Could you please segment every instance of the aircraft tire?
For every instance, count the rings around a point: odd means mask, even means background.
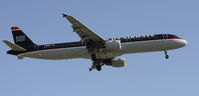
[[[169,55],[166,55],[165,58],[168,59],[169,59]]]
[[[97,65],[96,67],[97,71],[101,71],[102,67],[101,69],[101,65]]]

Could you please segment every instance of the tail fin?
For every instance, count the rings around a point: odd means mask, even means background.
[[[16,44],[26,49],[31,46],[35,46],[36,44],[32,42],[32,40],[27,36],[26,35],[19,27],[11,27],[12,32],[15,44]]]

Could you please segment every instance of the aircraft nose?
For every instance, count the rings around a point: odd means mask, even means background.
[[[183,48],[185,46],[189,43],[187,41],[183,39],[183,41],[182,39],[180,43]]]

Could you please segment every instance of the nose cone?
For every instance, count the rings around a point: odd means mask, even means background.
[[[179,43],[180,43],[181,47],[183,47],[187,45],[188,43],[186,40],[182,39],[181,39]]]

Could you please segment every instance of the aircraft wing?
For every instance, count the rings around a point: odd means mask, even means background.
[[[87,45],[87,47],[90,46],[96,47],[103,46],[105,42],[105,40],[101,37],[92,31],[80,22],[73,17],[65,14],[63,14],[63,17],[66,17],[72,25],[73,31],[77,33],[83,41],[85,41]]]

